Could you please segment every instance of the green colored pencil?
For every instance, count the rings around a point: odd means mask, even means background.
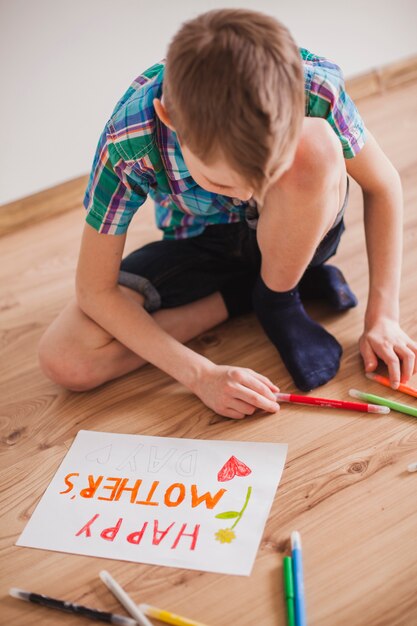
[[[412,416],[417,417],[417,408],[401,403],[394,401],[389,400],[385,398],[371,394],[366,393],[353,389],[349,390],[349,396],[359,399],[363,401],[388,407],[393,410]]]
[[[286,603],[287,615],[287,622],[288,626],[295,626],[296,624],[295,620],[294,593],[293,575],[292,562],[292,558],[286,555],[283,560],[284,584],[284,590]]]

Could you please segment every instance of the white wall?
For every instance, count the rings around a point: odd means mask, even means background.
[[[0,205],[85,173],[89,170],[98,137],[114,105],[136,75],[164,56],[168,42],[182,21],[211,8],[229,6],[253,8],[274,15],[290,28],[298,44],[336,60],[348,76],[415,54],[417,50],[417,2],[413,0],[338,0],[259,0],[255,1],[181,0],[0,0],[0,64],[1,90]]]

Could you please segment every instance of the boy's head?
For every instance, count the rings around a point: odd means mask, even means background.
[[[224,9],[211,11],[185,23],[174,37],[167,54],[162,103],[155,101],[157,112],[177,132],[185,160],[192,176],[202,187],[214,192],[247,199],[253,194],[261,196],[270,181],[279,177],[292,163],[304,115],[304,82],[302,61],[297,47],[287,28],[272,17],[248,10]]]

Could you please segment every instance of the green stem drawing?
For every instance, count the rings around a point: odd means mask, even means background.
[[[245,502],[244,505],[239,514],[239,516],[231,527],[233,530],[242,517],[245,510],[247,506],[251,495],[252,487],[248,487],[248,489]]]
[[[221,519],[229,519],[236,518],[234,523],[229,530],[233,530],[238,523],[241,519],[245,510],[246,509],[250,499],[252,491],[252,487],[248,487],[246,498],[245,502],[240,512],[234,511],[228,511],[217,515],[214,517]]]

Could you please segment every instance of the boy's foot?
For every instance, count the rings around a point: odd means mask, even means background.
[[[279,352],[284,363],[298,388],[304,391],[309,391],[327,382],[335,376],[339,368],[342,349],[338,341],[322,327],[308,316],[303,306],[297,289],[287,292],[274,292],[268,288],[259,275],[253,294],[253,305],[256,313],[266,333]]]
[[[330,304],[332,308],[338,311],[343,311],[356,306],[358,304],[358,300],[351,290],[345,278],[340,270],[334,266],[325,264],[314,267],[307,268],[299,284],[299,292],[302,300],[306,300],[323,299]]]

